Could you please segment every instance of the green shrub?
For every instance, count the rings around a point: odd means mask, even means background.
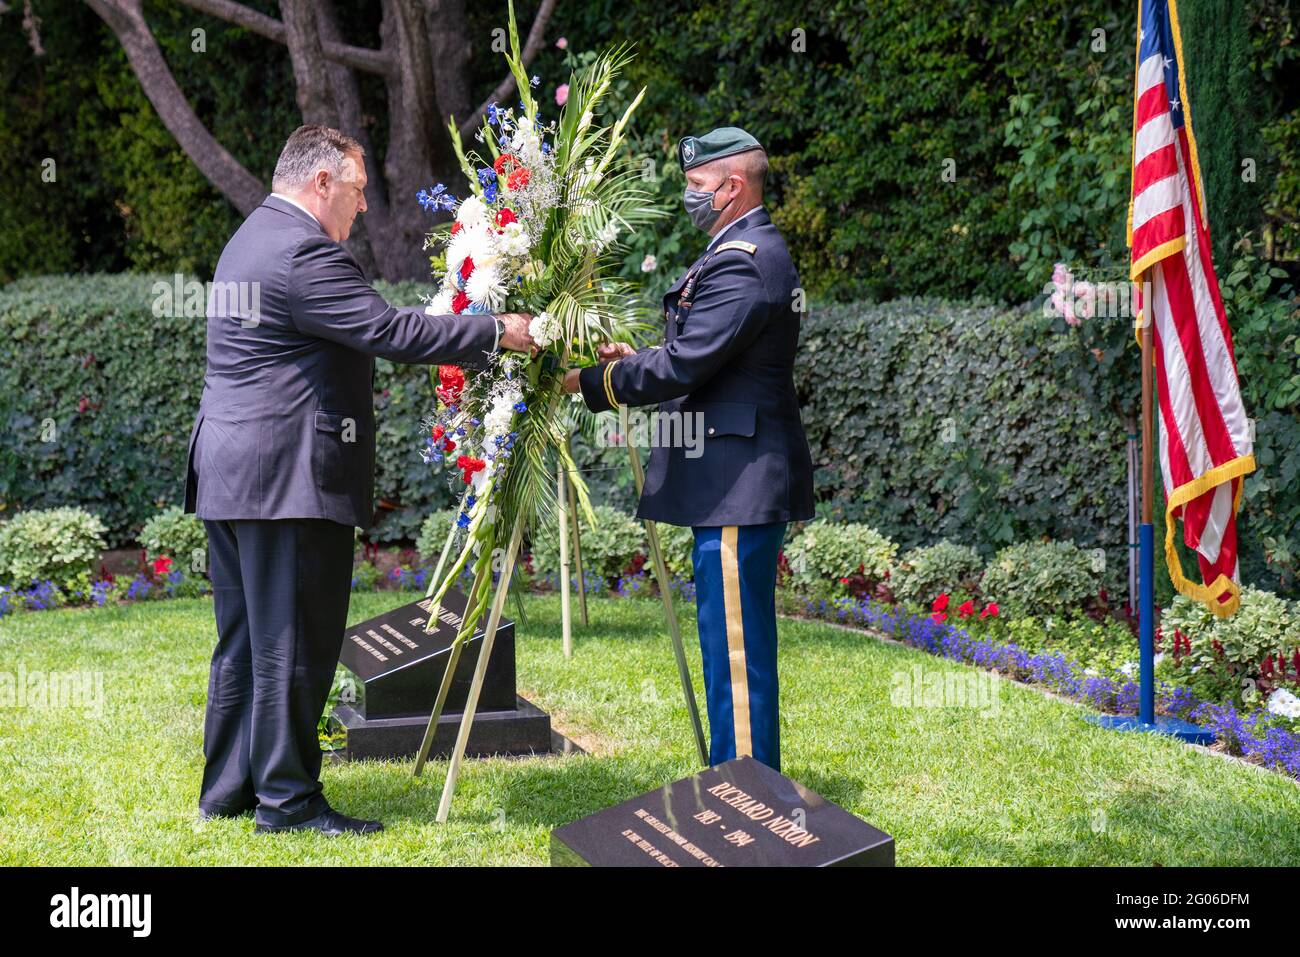
[[[981,581],[981,589],[985,598],[996,602],[1004,613],[1041,617],[1066,615],[1079,609],[1084,601],[1096,595],[1101,586],[1098,556],[1079,549],[1073,542],[1022,542],[1002,549],[988,565]]]
[[[693,580],[694,576],[693,560],[694,534],[692,528],[662,523],[655,523],[670,576],[687,580]]]
[[[597,573],[607,580],[617,578],[638,554],[646,555],[646,548],[643,525],[624,512],[607,506],[598,505],[593,508],[597,522],[593,529],[581,516],[579,530],[585,572]],[[558,527],[542,529],[534,538],[532,545],[533,570],[538,576],[559,572]],[[570,574],[577,574],[570,548]]]
[[[71,507],[21,512],[0,527],[0,581],[13,587],[28,587],[34,582],[49,580],[64,591],[85,590],[104,544],[105,526],[97,516],[82,509]]]
[[[816,520],[807,524],[784,551],[796,579],[805,582],[821,579],[839,580],[861,572],[869,579],[881,580],[894,561],[898,546],[868,524]]]
[[[146,522],[138,540],[150,559],[165,556],[172,557],[176,567],[189,573],[206,573],[208,549],[206,531],[201,520],[194,515],[185,513],[181,506],[169,506]]]
[[[441,554],[448,534],[454,525],[458,514],[455,509],[443,509],[431,513],[421,524],[415,545],[416,551],[425,562],[435,563]]]
[[[891,569],[890,586],[897,600],[912,604],[926,604],[943,591],[950,593],[959,589],[972,590],[983,569],[983,562],[976,548],[942,541],[934,545],[911,550]]]
[[[1203,668],[1226,667],[1231,674],[1241,677],[1258,677],[1262,661],[1268,656],[1283,654],[1289,659],[1300,642],[1300,606],[1269,592],[1247,585],[1242,588],[1239,610],[1227,618],[1218,618],[1201,602],[1178,593],[1160,618],[1165,646],[1172,646],[1175,629],[1190,639],[1192,661]],[[1216,640],[1222,649],[1222,657],[1214,646]]]
[[[362,560],[354,566],[351,588],[355,591],[374,591],[382,577],[380,571],[374,563],[368,560]]]

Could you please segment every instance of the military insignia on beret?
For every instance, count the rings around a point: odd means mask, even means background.
[[[683,158],[686,163],[689,163],[693,161],[695,157],[695,147],[694,142],[688,139],[683,145],[682,152]]]

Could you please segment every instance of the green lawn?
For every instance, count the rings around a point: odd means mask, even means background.
[[[544,864],[549,829],[690,773],[696,758],[658,603],[642,600],[594,600],[590,628],[577,630],[572,661],[560,652],[558,598],[531,598],[519,642],[520,687],[591,753],[582,756],[471,761],[464,768],[449,825],[433,820],[446,762],[433,763],[417,781],[406,763],[368,762],[325,766],[326,795],[346,813],[384,819],[388,829],[376,838],[327,839],[308,834],[255,836],[251,818],[202,824],[195,821],[207,664],[214,638],[210,601],[194,600],[20,615],[0,620],[0,672],[103,671],[105,706],[100,718],[74,709],[0,708],[0,864]],[[818,623],[781,622],[784,772],[896,837],[899,864],[1295,864],[1300,843],[1300,789],[1294,781],[1151,736],[1115,734],[1085,723],[1082,708],[1003,682],[995,715],[972,708],[902,707],[889,699],[898,673],[974,670]],[[391,593],[354,596],[354,621],[388,609],[400,599]],[[688,649],[694,647],[693,614],[686,608]]]

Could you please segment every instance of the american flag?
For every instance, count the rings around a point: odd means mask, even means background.
[[[1150,312],[1159,418],[1159,454],[1166,498],[1166,559],[1171,579],[1178,591],[1203,602],[1219,617],[1229,616],[1239,607],[1239,572],[1236,515],[1240,507],[1244,475],[1254,470],[1252,435],[1241,397],[1231,336],[1213,264],[1204,197],[1186,87],[1175,0],[1140,0],[1135,90],[1132,186],[1130,209],[1131,278],[1139,283],[1141,309]],[[1173,535],[1181,518],[1184,543],[1196,553],[1203,585],[1184,577]]]

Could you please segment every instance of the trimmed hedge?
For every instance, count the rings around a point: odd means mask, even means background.
[[[1086,341],[1037,309],[906,299],[884,304],[817,306],[807,315],[795,376],[816,470],[819,517],[869,523],[905,550],[945,539],[977,545],[986,558],[1004,544],[1046,536],[1106,550],[1106,589],[1117,597],[1126,591],[1126,433],[1113,406],[1137,401],[1137,355],[1127,334],[1094,340],[1105,361],[1093,364]],[[186,445],[203,384],[204,321],[200,318],[153,318],[153,282],[171,278],[143,275],[26,278],[0,289],[0,503],[9,511],[77,504],[103,517],[110,546],[131,542],[158,509],[181,500]],[[1300,415],[1294,405],[1276,406],[1275,386],[1285,374],[1260,363],[1295,343],[1300,322],[1289,305],[1235,304],[1234,332],[1247,408],[1258,419],[1257,452],[1261,470],[1247,480],[1242,530],[1244,580],[1291,596],[1296,585],[1263,560],[1265,542],[1290,540],[1300,508],[1300,471],[1291,452],[1300,447]],[[421,421],[434,400],[426,368],[377,361],[377,497],[397,504],[371,533],[375,541],[413,540],[430,511],[454,507],[453,477],[420,459]],[[584,439],[573,443],[596,502],[628,508],[633,500],[625,448],[591,449]],[[421,286],[381,286],[392,302],[417,304]]]
[[[205,362],[205,320],[200,317],[154,317],[154,282],[172,283],[171,276],[121,274],[39,277],[19,280],[0,289],[0,504],[8,511],[76,504],[102,517],[111,548],[134,542],[145,522],[164,506],[182,502],[186,447],[202,391]],[[397,365],[377,359],[376,395],[377,437],[376,497],[402,505],[385,513],[371,536],[377,540],[413,539],[429,510],[455,506],[445,473],[425,465],[418,452],[421,439],[420,423],[434,399],[426,367]],[[380,287],[391,302],[417,305],[421,289],[414,284]]]

